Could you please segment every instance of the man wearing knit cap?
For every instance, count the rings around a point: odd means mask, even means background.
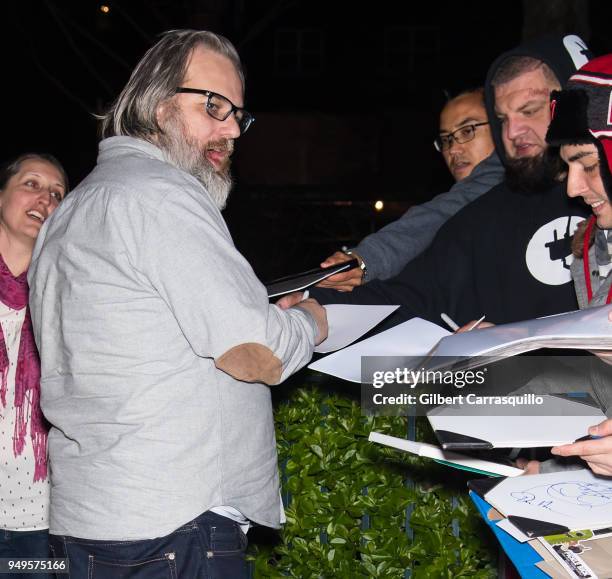
[[[561,156],[568,167],[567,195],[571,197],[581,197],[591,209],[592,216],[580,225],[575,236],[573,246],[575,259],[570,268],[580,307],[583,308],[612,303],[612,263],[611,256],[612,206],[610,200],[612,193],[612,54],[592,60],[571,77],[564,91],[553,92],[551,99],[552,120],[546,140],[552,145],[561,146]],[[595,474],[612,476],[612,418],[590,428],[589,434],[603,438],[553,448],[552,453],[559,456],[578,456],[587,462]],[[612,397],[609,380],[601,384],[602,380],[591,380],[595,389],[600,384],[599,391],[604,394],[603,406],[608,410],[612,405],[607,403]]]
[[[580,308],[611,303],[612,297],[611,285],[612,281],[609,243],[612,226],[612,207],[608,196],[612,189],[612,178],[610,167],[612,156],[612,54],[593,60],[571,78],[565,90],[552,93],[551,110],[553,117],[546,139],[552,145],[561,147],[561,157],[567,163],[569,170],[567,192],[569,197],[581,197],[591,208],[593,215],[580,225],[574,238],[573,249],[576,258],[572,265],[571,270]]]

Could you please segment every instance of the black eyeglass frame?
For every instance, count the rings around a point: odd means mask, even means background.
[[[477,123],[469,123],[460,127],[454,131],[442,136],[451,139],[458,144],[464,144],[471,141],[475,138],[476,128],[482,126],[490,124],[489,121]],[[466,140],[460,140],[454,135],[457,133],[469,127],[472,131],[472,136]],[[441,139],[442,135],[440,135],[434,139],[434,146],[437,151],[441,153],[446,149],[442,146]],[[452,145],[452,142],[448,147],[449,150]]]
[[[240,129],[240,133],[244,134],[255,120],[255,117],[245,109],[237,106],[225,96],[209,90],[185,87],[178,87],[174,90],[176,94],[182,93],[185,94],[198,94],[207,97],[205,109],[208,115],[219,121],[225,121],[233,113]],[[224,116],[216,116],[210,111],[209,106],[212,97],[217,97],[226,101],[230,104],[231,108]],[[236,116],[236,112],[241,113],[241,117]]]

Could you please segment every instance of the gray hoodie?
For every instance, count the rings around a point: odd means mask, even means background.
[[[468,177],[454,184],[449,191],[438,195],[428,202],[412,207],[399,219],[389,224],[377,232],[364,238],[354,250],[365,262],[367,269],[367,281],[373,279],[387,279],[399,273],[405,265],[426,249],[444,223],[464,207],[502,181],[504,174],[504,170],[497,155],[494,153],[477,165]]]

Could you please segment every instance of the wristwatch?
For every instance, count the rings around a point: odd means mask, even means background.
[[[367,276],[367,268],[364,260],[356,253],[349,249],[345,246],[346,247],[342,247],[342,252],[347,255],[353,256],[358,260],[360,269],[362,270],[362,276],[361,280],[363,284],[366,280]]]

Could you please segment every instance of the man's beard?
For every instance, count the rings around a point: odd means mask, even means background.
[[[189,136],[180,111],[176,106],[168,110],[168,115],[158,136],[158,144],[168,162],[190,174],[200,181],[207,191],[219,210],[224,210],[233,182],[230,172],[230,160],[229,156],[233,150],[233,141],[225,139],[218,141],[210,141],[202,146]],[[216,169],[207,158],[205,152],[209,149],[220,151],[227,151],[228,155],[220,168]]]
[[[506,171],[505,176],[507,185],[512,191],[525,194],[538,194],[549,190],[561,177],[563,170],[563,166],[559,156],[558,149],[549,147],[542,153],[534,157],[527,157],[512,159],[506,159]]]

